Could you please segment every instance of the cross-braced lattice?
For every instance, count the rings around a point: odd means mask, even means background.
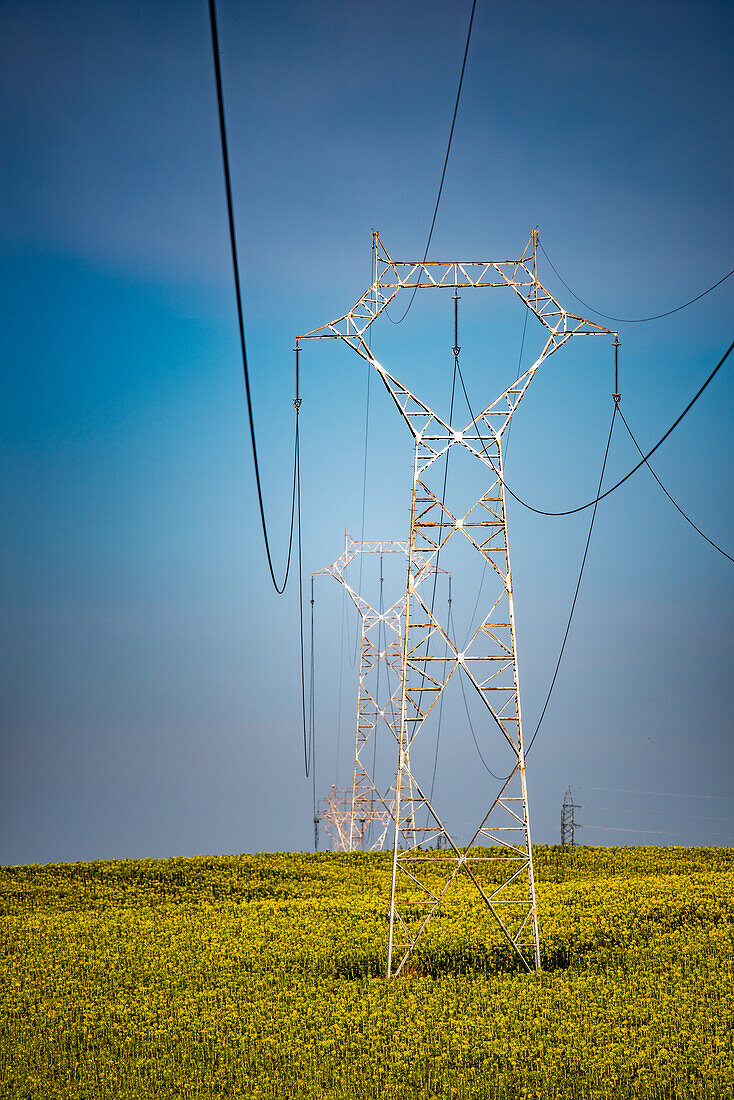
[[[381,607],[376,610],[348,582],[345,572],[355,557],[362,554],[401,554],[408,557],[409,545],[406,541],[355,541],[346,530],[345,550],[332,565],[316,572],[312,576],[328,574],[341,583],[353,602],[360,616],[360,662],[357,693],[357,713],[353,781],[352,788],[333,788],[321,802],[317,818],[331,839],[334,849],[349,851],[363,848],[371,825],[377,825],[377,833],[370,845],[370,849],[381,849],[394,814],[395,785],[385,792],[378,790],[371,769],[368,751],[382,724],[387,727],[395,741],[399,740],[402,686],[403,627],[406,604],[406,594],[386,610]],[[417,553],[414,557],[417,584],[438,572]],[[383,701],[379,684],[382,670],[388,699]],[[409,788],[403,790],[403,805],[410,807],[411,797]]]
[[[563,308],[538,280],[536,260],[537,230],[518,260],[393,262],[375,230],[373,234],[374,283],[350,312],[298,339],[338,338],[346,342],[376,369],[414,438],[413,483],[402,662],[392,879],[386,976],[400,974],[452,885],[462,873],[473,883],[496,924],[499,936],[527,971],[541,967],[521,715],[513,600],[502,462],[502,436],[541,364],[574,335],[616,334]],[[532,366],[467,424],[458,429],[444,421],[378,362],[364,337],[368,327],[403,288],[505,287],[512,290],[543,325],[547,340]],[[466,845],[458,846],[432,802],[429,783],[418,780],[411,765],[411,752],[430,713],[454,674],[464,678],[481,704],[487,723],[510,749],[511,769],[487,802]],[[442,625],[418,590],[419,571],[434,563],[446,542],[465,539],[487,566],[496,583],[479,626],[462,649],[458,646],[448,623]],[[487,469],[487,487],[474,505],[462,515],[445,500],[439,460],[455,445],[465,449]],[[449,658],[430,653],[430,639],[440,638]]]
[[[560,835],[561,845],[564,846],[568,845],[575,846],[575,829],[582,827],[575,820],[575,810],[581,808],[579,804],[573,801],[572,787],[568,786],[565,792],[561,812]]]

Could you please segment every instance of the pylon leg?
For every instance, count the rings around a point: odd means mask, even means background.
[[[520,965],[529,971],[540,967],[539,939],[523,743],[510,563],[503,484],[500,439],[492,433],[482,437],[477,438],[496,473],[489,489],[461,520],[451,514],[440,496],[429,487],[419,438],[415,445],[401,706],[387,972],[389,978],[400,974],[446,895],[461,874],[469,877],[493,918],[501,940],[510,946]],[[510,773],[499,785],[466,847],[459,846],[411,769],[410,752],[440,694],[454,675],[462,677],[483,702],[486,722],[513,750]],[[416,588],[412,557],[415,552],[423,562],[437,556],[450,538],[465,537],[491,567],[496,586],[488,612],[466,647],[460,651],[448,623],[442,625]],[[449,648],[449,658],[443,662],[430,654],[430,640],[439,635]],[[403,792],[409,787],[414,793],[406,813]],[[426,825],[420,828],[415,821],[425,811]]]

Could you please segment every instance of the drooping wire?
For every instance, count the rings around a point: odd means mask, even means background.
[[[734,823],[734,819],[730,817],[723,817],[706,815],[690,814],[682,811],[677,806],[675,810],[665,811],[661,810],[639,809],[634,810],[635,816],[655,816],[674,817],[680,819],[702,821],[729,822]],[[574,808],[582,808],[587,812],[600,812],[618,814],[623,814],[629,818],[630,810],[623,807],[591,805],[580,806],[576,803]]]
[[[486,570],[487,562],[485,558],[473,610],[469,620],[469,625],[462,649],[466,650],[471,634],[481,594],[486,576]]]
[[[378,621],[377,642],[378,657],[376,678],[375,703],[379,712],[380,706],[380,675],[382,659],[380,655],[384,652],[382,644],[383,640],[387,649],[387,643],[385,633],[385,626],[383,618],[384,610],[384,602],[383,585],[384,581],[383,570],[383,555],[380,554],[380,581],[378,611],[380,617]],[[379,718],[373,730],[373,745],[372,778],[373,784],[375,780],[377,749],[377,734],[379,723]]]
[[[342,587],[342,598],[340,632],[340,659],[337,716],[337,736],[335,773],[334,786],[338,786],[339,763],[341,743],[342,709],[343,676],[344,664],[345,609],[346,601],[346,590]]]
[[[460,298],[456,289],[453,298],[454,304],[454,344],[452,350],[454,360],[449,417],[449,424],[452,424],[459,354],[461,349],[458,345],[458,302]],[[430,608],[430,616],[433,620],[434,613],[441,548],[444,522],[442,513],[439,523],[438,546],[436,557]],[[439,707],[435,750],[434,754],[433,777],[431,788],[431,799],[433,793],[440,742],[441,729],[443,713],[443,693],[442,691]],[[445,456],[443,486],[441,499],[445,500],[450,453],[450,448],[447,448]],[[451,611],[451,580],[450,575],[448,580],[449,592],[448,601],[449,615]],[[426,658],[430,651],[431,634],[426,640]],[[418,700],[419,709],[422,701],[422,688]]]
[[[462,648],[465,650],[469,641],[481,594],[486,576],[487,562],[485,557],[482,567],[482,570],[474,606],[469,622],[466,638]],[[520,376],[522,369],[522,363],[528,316],[530,311],[525,309],[520,352],[519,353],[517,368],[517,376]],[[504,448],[504,461],[506,462],[513,421],[512,418],[504,434],[503,446]]]
[[[572,789],[578,789],[590,791],[599,791],[615,793],[622,793],[638,795],[651,796],[669,797],[678,799],[682,798],[710,800],[721,800],[734,801],[734,796],[716,795],[708,794],[704,795],[688,793],[683,794],[672,792],[664,792],[648,791],[636,789],[616,788],[610,788],[595,786],[585,786],[574,784]]]
[[[528,317],[530,312],[530,309],[524,309],[524,317],[523,330],[520,350],[517,367],[517,377],[520,377],[522,370],[522,363],[526,333]],[[506,463],[509,445],[513,422],[511,418],[505,434],[504,445],[504,459]]]
[[[311,581],[311,674],[308,704],[308,740],[311,757],[311,782],[313,801],[313,816],[316,817],[316,666],[314,646],[314,622],[313,575]]]
[[[377,745],[380,713],[380,676],[382,660],[382,654],[387,648],[387,643],[383,616],[384,612],[384,603],[383,586],[384,582],[383,567],[383,555],[380,554],[380,569],[378,613],[379,617],[377,628],[377,653],[378,651],[374,701],[378,712],[372,732],[373,745],[371,779],[375,785],[377,753]],[[373,824],[372,819],[366,828],[365,839],[369,838]],[[388,696],[389,694],[389,676],[388,678]],[[386,674],[389,670],[389,665],[387,665]]]
[[[430,790],[429,801],[432,805],[433,800],[442,725],[445,691],[442,691],[440,696],[439,705],[436,740],[432,777]],[[451,631],[452,615],[451,575],[448,576],[448,601],[447,624],[447,631]],[[446,682],[446,666],[448,658],[448,645],[444,641],[444,656],[442,672],[442,678],[445,685]]]
[[[531,749],[540,729],[552,695],[568,637],[577,601],[586,562],[598,505],[598,501],[594,506],[592,513],[585,547],[574,595],[556,665],[549,689],[535,730],[525,752],[526,758]],[[602,465],[597,494],[601,492],[612,436],[616,414],[619,410],[617,402],[615,402],[610,424],[609,432]]]
[[[493,469],[508,493],[520,504],[527,509],[537,514],[551,516],[564,516],[577,513],[595,505],[615,491],[640,469],[666,440],[690,410],[718,372],[734,348],[734,342],[732,342],[703,384],[688,404],[665,433],[658,441],[626,475],[604,492],[582,505],[574,508],[560,511],[553,511],[536,508],[520,498],[500,476],[498,471]]]
[[[301,686],[301,703],[305,776],[310,776],[314,761],[314,745],[312,736],[313,730],[309,731],[306,714],[305,654],[304,639],[302,548],[301,510],[300,505],[300,457],[296,463],[296,473],[298,488],[297,531],[299,591],[300,658]],[[311,625],[312,639],[311,652],[312,660],[312,666],[311,673],[313,678],[313,578],[312,581]]]
[[[447,168],[460,99],[476,6],[476,0],[473,0],[461,70],[452,120],[442,172],[435,206],[422,262],[426,261],[436,220]],[[416,285],[407,307],[400,319],[396,321],[391,318],[387,309],[385,311],[393,324],[399,324],[404,320],[412,305],[417,289]]]
[[[690,300],[672,309],[656,315],[638,318],[620,318],[605,314],[589,304],[579,297],[564,280],[551,260],[539,238],[538,243],[546,259],[557,276],[566,289],[578,302],[599,316],[620,323],[642,323],[667,317],[686,308],[699,300],[715,289],[734,274],[734,268],[726,274],[711,286]]]
[[[454,355],[454,372],[452,382],[451,410],[449,418],[449,425],[452,420],[457,369],[459,373],[458,356],[460,349],[458,345],[458,292],[455,296]],[[477,752],[484,767],[492,777],[498,780],[504,778],[495,775],[485,761],[477,740],[466,697],[463,679],[460,675],[459,680],[467,719]],[[487,563],[485,559],[483,566],[476,598],[463,648],[465,650],[468,643],[485,579]],[[438,759],[443,708],[443,694],[442,692],[439,709],[438,722],[430,801],[432,800]],[[518,361],[518,376],[521,368],[527,326],[528,310],[524,315],[523,331]],[[446,481],[450,451],[447,451],[442,500],[445,499]],[[449,577],[448,621],[450,622],[452,613],[451,600],[451,578]],[[436,580],[434,576],[434,590],[431,610],[433,614],[433,600],[435,600],[435,584]],[[467,398],[467,405],[473,420],[473,415]],[[462,380],[462,385],[466,399],[466,391]],[[440,526],[439,535],[443,532]]]
[[[361,526],[360,540],[364,543],[368,456],[368,444],[370,401],[370,387],[372,367],[368,362],[367,367],[367,381],[366,396],[364,442],[363,480],[362,493]],[[358,618],[353,652],[350,657],[350,669],[355,667],[360,635],[360,624]],[[359,554],[359,571],[358,590],[361,594],[362,588],[364,553]]]
[[[464,683],[464,678],[461,673],[461,668],[458,672],[459,682],[466,716],[474,745],[480,760],[483,766],[490,776],[499,781],[503,781],[510,776],[499,776],[495,774],[486,762],[477,738],[467,701]],[[451,608],[449,612],[448,632],[452,642],[455,647],[455,639],[452,627]]]
[[[655,480],[666,496],[683,517],[699,534],[702,538],[729,560],[734,562],[734,558],[725,551],[702,531],[690,518],[683,510],[662,483],[655,472],[646,460],[647,467]],[[619,414],[629,434],[631,439],[639,454],[643,457],[643,452],[632,432],[620,408]]]
[[[367,480],[369,424],[370,412],[370,392],[371,386],[372,364],[367,362],[367,378],[365,410],[363,476],[361,518],[361,529],[360,540],[364,543]],[[350,656],[350,669],[355,667],[360,634],[360,625],[358,619],[353,652]],[[360,554],[359,563],[359,571],[358,590],[361,594],[362,587],[364,554]],[[376,272],[376,240],[373,232],[372,253],[372,270]],[[372,335],[372,328],[369,327],[367,337],[367,344],[371,351]]]
[[[229,159],[215,5],[215,0],[209,0],[210,21],[217,96],[221,147],[224,173],[231,251],[235,286],[240,345],[244,377],[247,408],[260,517],[269,571],[275,591],[282,595],[286,586],[290,570],[293,541],[299,443],[298,420],[300,401],[297,381],[295,407],[295,439],[290,529],[286,564],[282,585],[277,581],[273,565],[264,506],[259,466],[246,346],[241,286],[236,238]],[[298,505],[300,515],[300,499]]]

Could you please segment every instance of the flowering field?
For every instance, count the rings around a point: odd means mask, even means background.
[[[390,859],[389,854],[249,855],[19,867],[0,869],[3,992],[0,1013],[0,1095],[15,1098],[53,1098],[224,1097],[417,1100],[424,1098],[717,1098],[734,1096],[734,849],[542,848],[535,849],[544,971],[538,975],[518,973],[508,952],[486,949],[473,888],[461,886],[406,975],[388,986],[383,980]]]

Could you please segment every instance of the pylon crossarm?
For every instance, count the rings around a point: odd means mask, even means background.
[[[513,260],[465,261],[395,261],[391,259],[378,233],[374,233],[375,249],[375,279],[351,310],[337,318],[298,337],[298,341],[309,339],[339,338],[349,343],[365,358],[370,358],[363,334],[401,290],[461,288],[512,288],[555,339],[576,334],[599,334],[614,335],[613,331],[564,309],[557,300],[538,280],[535,247],[538,236],[534,230],[522,256]]]

